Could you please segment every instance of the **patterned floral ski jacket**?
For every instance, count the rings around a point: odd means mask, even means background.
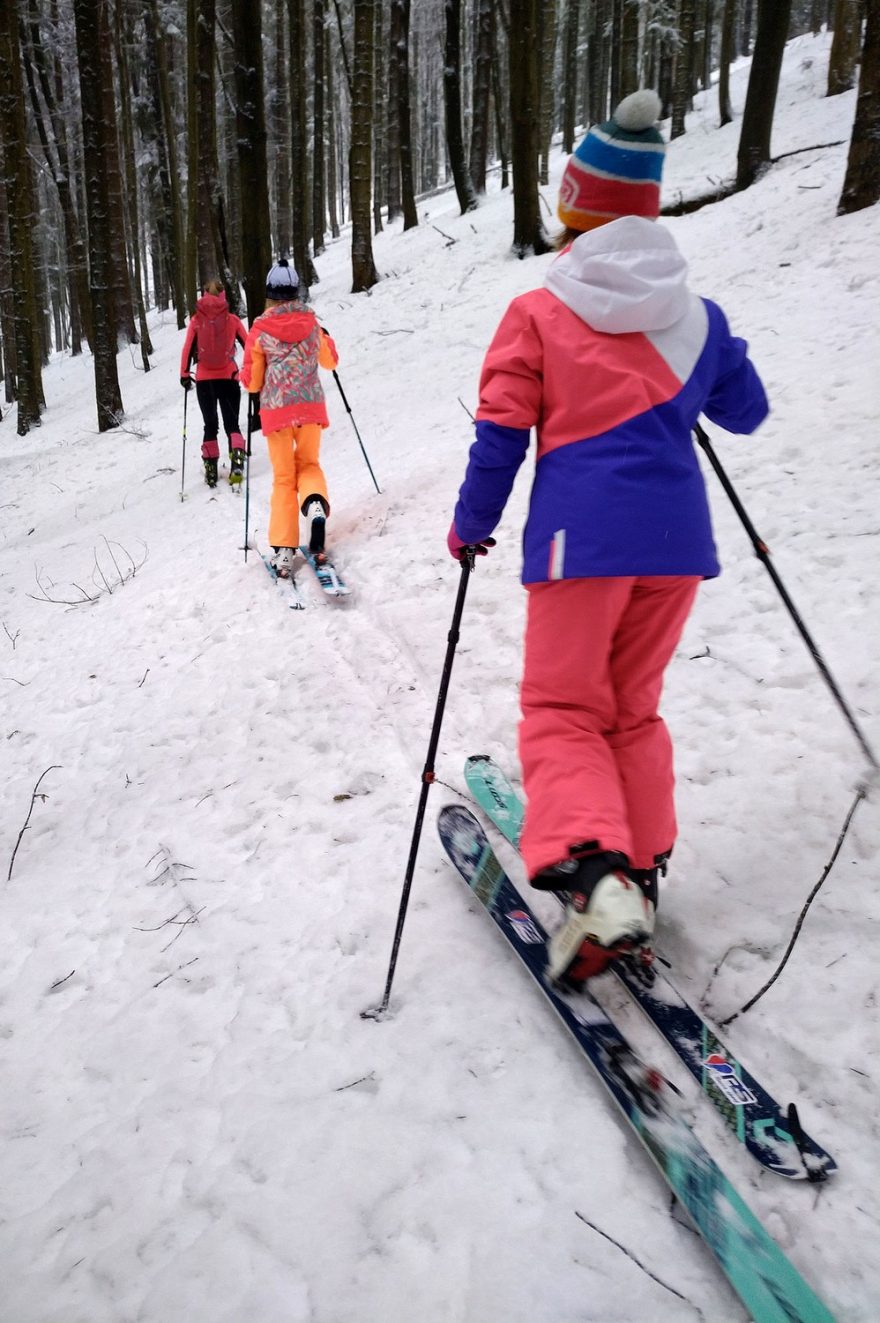
[[[268,310],[254,321],[247,336],[240,379],[247,392],[260,394],[260,413],[264,435],[288,426],[316,423],[325,428],[329,425],[324,395],[318,375],[319,366],[332,371],[338,364],[338,355],[333,340],[319,325],[313,312],[297,299]]]

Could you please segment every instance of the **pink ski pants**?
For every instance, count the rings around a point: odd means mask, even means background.
[[[658,709],[664,672],[679,640],[701,579],[693,576],[645,576],[572,579],[529,585],[519,745],[527,805],[521,848],[529,876],[568,857],[571,845],[595,841],[597,850],[622,851],[634,868],[652,868],[656,856],[671,849],[676,833],[672,744]]]

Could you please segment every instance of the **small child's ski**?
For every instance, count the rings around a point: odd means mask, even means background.
[[[655,962],[653,983],[649,986],[623,963],[616,963],[611,969],[647,1017],[669,1043],[742,1144],[766,1168],[791,1179],[823,1180],[837,1169],[834,1159],[802,1130],[794,1104],[785,1111],[769,1092],[742,1066],[698,1010],[691,1006]],[[467,758],[464,775],[469,789],[492,822],[511,844],[518,847],[523,818],[523,805],[503,770],[485,754]]]
[[[349,595],[351,591],[350,587],[344,582],[334,564],[323,552],[320,563],[307,545],[302,545],[299,549],[316,576],[320,586],[327,595],[333,597],[343,597]]]
[[[437,824],[444,848],[476,898],[482,904],[596,1072],[601,1083],[640,1140],[754,1320],[764,1323],[833,1323],[832,1315],[797,1271],[701,1144],[677,1108],[674,1091],[660,1073],[641,1062],[620,1030],[589,993],[571,996],[560,993],[547,979],[547,935],[527,903],[504,872],[475,816],[458,805],[442,808]]]
[[[287,604],[290,609],[297,610],[305,609],[306,604],[293,576],[289,578],[280,578],[269,557],[258,551],[263,564],[273,580],[287,598]]]

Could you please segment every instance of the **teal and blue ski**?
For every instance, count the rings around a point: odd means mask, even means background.
[[[318,561],[307,545],[302,545],[299,549],[316,576],[320,586],[327,596],[340,597],[349,596],[351,589],[342,578],[334,563],[326,554]]]
[[[833,1158],[803,1131],[793,1104],[785,1110],[725,1046],[712,1026],[692,1007],[658,966],[662,960],[655,963],[653,980],[648,986],[640,975],[622,962],[612,970],[648,1018],[667,1040],[745,1148],[766,1168],[791,1179],[822,1180],[837,1169]],[[523,818],[523,804],[503,770],[485,754],[466,759],[465,781],[478,804],[510,843],[518,847]]]
[[[599,1079],[644,1146],[756,1323],[832,1323],[834,1318],[775,1243],[676,1110],[674,1091],[659,1072],[642,1063],[612,1020],[588,993],[571,996],[562,993],[547,980],[546,933],[499,863],[478,820],[466,809],[458,805],[442,808],[437,825],[444,848],[476,898],[481,902],[597,1073]]]

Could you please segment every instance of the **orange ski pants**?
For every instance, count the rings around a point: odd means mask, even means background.
[[[318,423],[308,423],[297,426],[288,426],[269,433],[266,438],[273,470],[273,484],[270,501],[269,542],[274,547],[297,547],[299,543],[299,513],[309,498],[316,495],[322,497],[329,511],[326,479],[320,466],[319,457],[322,428]]]

